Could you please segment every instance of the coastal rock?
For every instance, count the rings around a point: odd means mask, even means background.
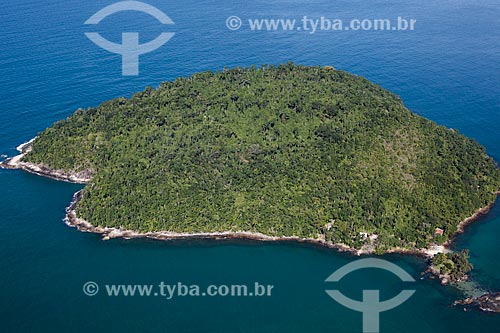
[[[36,175],[42,176],[57,180],[81,184],[87,184],[93,178],[93,172],[90,170],[74,171],[54,170],[43,164],[36,164],[22,161],[24,156],[31,151],[33,142],[38,138],[36,137],[29,141],[18,146],[17,149],[21,154],[18,155],[0,162],[0,168],[9,169],[20,169]]]
[[[429,267],[427,272],[440,279],[442,285],[459,283],[468,281],[469,278],[468,273],[473,269],[473,265],[469,261],[469,250],[464,250],[457,252],[438,253],[429,260]]]
[[[456,301],[452,304],[455,306],[469,306],[476,307],[482,311],[496,313],[500,313],[500,292],[493,292],[495,293],[486,294],[479,297],[473,298],[467,298],[463,300]]]

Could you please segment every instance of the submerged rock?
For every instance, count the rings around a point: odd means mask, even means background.
[[[461,305],[476,307],[482,311],[487,312],[500,313],[500,292],[496,292],[494,293],[486,294],[478,297],[472,298],[467,298],[463,300],[455,301],[453,304],[454,306]]]

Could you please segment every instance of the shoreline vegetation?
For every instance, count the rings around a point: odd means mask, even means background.
[[[450,253],[439,253],[432,257],[429,267],[427,271],[440,279],[442,285],[447,285],[445,284],[465,282],[469,280],[469,272],[473,269],[473,265],[469,262],[469,250],[462,250],[462,251]]]
[[[267,242],[290,242],[306,243],[322,246],[342,252],[347,252],[353,255],[386,254],[396,253],[422,256],[430,259],[439,254],[446,254],[451,253],[450,246],[457,235],[464,232],[467,226],[488,213],[496,202],[481,208],[475,213],[458,224],[457,229],[443,245],[435,244],[427,248],[419,248],[407,249],[398,247],[385,250],[381,253],[377,253],[373,247],[367,246],[357,249],[341,243],[332,243],[319,238],[303,238],[295,236],[270,236],[262,233],[242,231],[227,231],[207,233],[180,233],[167,231],[141,232],[119,228],[96,226],[85,220],[77,217],[75,208],[82,197],[82,189],[74,194],[70,204],[66,209],[64,221],[67,226],[73,227],[82,232],[101,234],[103,240],[109,240],[115,238],[131,239],[144,238],[159,240],[194,239],[237,239]],[[92,179],[92,173],[88,171],[82,172],[67,172],[60,170],[52,170],[45,166],[22,161],[23,157],[31,151],[32,143],[38,138],[36,137],[16,148],[21,154],[0,162],[0,168],[11,169],[19,169],[40,176],[60,181],[81,184],[88,184]],[[443,284],[447,284],[452,281],[441,275],[431,265],[427,271],[440,279]],[[500,191],[495,194],[500,195]]]
[[[359,256],[373,254],[390,254],[394,253],[414,255],[419,255],[427,258],[431,258],[440,253],[451,253],[449,247],[452,242],[448,242],[444,245],[433,245],[428,248],[417,248],[411,249],[399,248],[394,248],[388,249],[381,253],[378,253],[370,247],[366,247],[359,249],[353,248],[341,243],[337,244],[320,239],[310,238],[304,238],[293,236],[271,236],[259,233],[240,231],[228,231],[209,233],[180,233],[165,231],[150,232],[142,233],[137,231],[118,228],[94,226],[89,222],[77,217],[75,208],[81,198],[81,191],[77,191],[74,195],[70,205],[66,208],[65,224],[78,230],[84,232],[89,232],[99,234],[103,236],[103,240],[109,240],[115,238],[131,239],[138,238],[146,238],[160,240],[191,239],[236,239],[251,240],[267,242],[281,242],[292,241],[300,243],[306,243],[318,245]],[[487,213],[492,206],[482,208],[474,215],[474,219],[468,218],[467,225]],[[463,226],[461,230],[457,230],[456,234],[463,232]]]
[[[53,170],[42,164],[38,164],[22,161],[23,157],[32,150],[32,143],[38,138],[36,137],[20,145],[16,148],[20,153],[20,154],[0,162],[0,167],[6,169],[20,169],[33,174],[60,181],[63,181],[80,184],[87,184],[92,178],[92,173],[88,171],[76,172],[67,172],[63,170]]]
[[[292,237],[276,237],[265,235],[261,233],[243,232],[191,233],[179,233],[164,231],[143,233],[135,231],[116,228],[94,226],[90,223],[76,216],[76,207],[82,195],[82,190],[75,193],[66,211],[64,222],[67,226],[74,228],[81,232],[95,233],[101,235],[104,241],[116,238],[129,239],[145,238],[163,241],[168,240],[197,239],[205,239],[220,240],[235,239],[265,242],[290,242],[305,243],[322,246],[341,252],[345,252],[357,256],[375,254],[373,250],[351,248],[344,244],[335,244],[319,239]],[[449,256],[455,254],[449,248],[457,235],[464,232],[467,227],[479,218],[487,214],[496,202],[492,202],[489,206],[481,208],[474,214],[459,223],[457,229],[443,245],[436,245],[421,249],[406,249],[400,248],[388,249],[381,254],[389,254],[394,253],[420,256],[426,258],[428,263],[428,269],[421,275],[428,274],[440,281],[442,285],[469,280],[466,272],[457,280],[450,279],[450,274],[443,274],[436,266],[434,262],[438,256]],[[69,173],[58,170],[54,171],[46,167],[21,161],[22,157],[31,150],[31,146],[37,137],[17,147],[17,150],[22,154],[0,161],[0,168],[11,169],[19,169],[36,175],[70,183],[87,184],[92,180],[92,175],[88,173]],[[500,313],[500,292],[487,292],[477,297],[470,297],[452,302],[453,307],[463,306],[465,312],[467,307],[476,308],[483,312],[492,313]],[[500,195],[500,191],[495,194]]]

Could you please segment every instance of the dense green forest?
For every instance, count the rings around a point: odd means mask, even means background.
[[[78,110],[75,114],[40,133],[25,161],[44,164],[54,169],[75,170],[91,170],[95,177],[85,188],[77,209],[77,215],[97,226],[122,227],[143,232],[160,230],[183,232],[252,231],[268,234],[310,237],[359,247],[366,241],[360,233],[377,234],[378,251],[393,247],[422,247],[431,242],[444,242],[457,228],[457,224],[480,208],[492,203],[500,186],[500,173],[496,164],[479,144],[452,130],[418,116],[406,109],[399,97],[361,77],[327,67],[288,65],[227,69],[217,72],[205,72],[163,83],[158,89],[148,88],[128,99],[118,98],[86,110]],[[436,239],[434,232],[437,227],[444,229],[444,235]]]
[[[467,279],[467,274],[473,269],[473,265],[469,261],[469,250],[464,250],[454,253],[439,253],[433,257],[431,263],[434,270],[436,270],[437,274],[444,275],[448,276],[451,282],[455,282]]]

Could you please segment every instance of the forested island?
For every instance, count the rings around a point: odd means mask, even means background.
[[[163,232],[167,235],[256,235],[260,237],[309,239],[323,244],[380,253],[399,249],[413,250],[447,242],[465,220],[494,203],[500,184],[500,172],[494,160],[487,155],[483,147],[454,130],[438,125],[409,111],[398,97],[366,79],[329,67],[308,67],[290,64],[285,65],[227,69],[216,72],[205,72],[163,83],[156,89],[149,87],[129,98],[114,99],[94,108],[76,111],[73,115],[40,133],[21,156],[4,164],[63,179],[89,183],[73,202],[70,217],[85,229],[110,235],[117,230],[128,230],[121,236]]]
[[[461,250],[463,251],[452,253],[439,253],[434,256],[431,261],[431,264],[428,270],[440,279],[442,284],[454,283],[468,281],[468,273],[473,269],[473,265],[469,261],[469,250]]]

